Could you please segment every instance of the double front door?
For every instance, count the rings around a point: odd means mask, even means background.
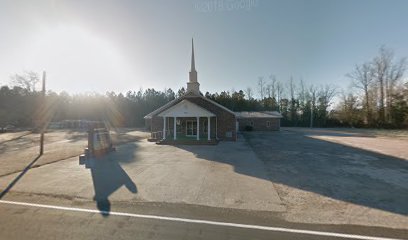
[[[197,121],[195,120],[187,120],[186,123],[186,135],[189,136],[196,136],[197,134]]]

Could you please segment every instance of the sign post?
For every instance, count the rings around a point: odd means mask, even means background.
[[[85,164],[87,168],[91,167],[95,164],[94,160],[99,158],[113,151],[115,151],[115,147],[113,147],[109,131],[107,128],[94,128],[97,126],[90,126],[88,132],[88,147],[85,149],[84,154],[79,155],[79,164],[81,165]]]

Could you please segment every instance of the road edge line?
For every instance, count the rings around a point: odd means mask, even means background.
[[[91,209],[59,206],[42,204],[31,203],[11,201],[4,200],[0,200],[0,203],[7,204],[25,206],[49,209],[80,212],[95,213],[99,213],[105,215],[122,216],[138,218],[161,220],[180,222],[202,224],[231,227],[250,229],[269,231],[291,233],[324,236],[346,238],[352,239],[369,240],[404,240],[402,239],[390,238],[359,235],[353,234],[349,234],[330,232],[297,229],[256,225],[234,223],[214,221],[194,219],[171,217],[152,215],[139,214],[120,212],[107,211]]]

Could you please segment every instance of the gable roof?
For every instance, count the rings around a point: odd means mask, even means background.
[[[253,111],[249,112],[247,111],[243,111],[245,112],[237,112],[235,113],[238,119],[239,118],[280,118],[284,117],[278,112],[274,111],[267,111],[257,112]]]
[[[235,117],[236,113],[218,103],[205,97],[201,95],[194,94],[193,92],[187,92],[186,94],[178,98],[171,101],[159,108],[148,114],[143,118],[146,119],[150,119],[155,115],[160,114],[160,113],[177,104],[187,98],[192,97],[198,97],[203,99],[220,108],[234,115]]]
[[[200,106],[185,99],[180,102],[170,107],[158,114],[158,116],[163,117],[212,117],[216,115]]]
[[[148,114],[143,118],[145,119],[149,119],[153,117],[155,115],[161,112],[174,105],[183,99],[184,95],[183,97],[177,98],[169,102],[157,109]]]
[[[235,117],[235,112],[216,102],[203,96],[198,96],[205,100],[217,106],[230,113],[234,115]]]
[[[280,118],[284,118],[283,117],[278,111],[264,111],[264,113],[266,113]]]

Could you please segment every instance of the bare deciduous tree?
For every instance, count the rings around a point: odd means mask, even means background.
[[[295,84],[293,80],[293,79],[292,75],[288,84],[288,88],[290,96],[290,107],[291,117],[291,121],[295,121],[296,115],[296,107],[295,90]]]
[[[320,87],[318,94],[319,98],[320,101],[325,108],[326,109],[329,107],[333,99],[336,95],[337,93],[337,89],[335,86],[328,84],[325,85]]]
[[[277,90],[276,88],[277,80],[275,76],[274,75],[270,75],[269,78],[270,79],[270,83],[268,85],[268,97],[271,98],[275,99],[276,101],[276,90]]]
[[[260,95],[261,101],[265,98],[265,93],[266,83],[264,79],[264,77],[260,76],[262,77],[258,77],[258,91]]]
[[[401,81],[407,68],[406,58],[402,58],[398,63],[392,63],[387,75],[386,88],[385,90],[386,94],[386,103],[388,111],[387,117],[389,122],[392,120],[392,114],[390,114],[390,112],[393,106],[393,101],[396,87]]]
[[[372,64],[367,62],[361,65],[356,65],[353,71],[347,74],[346,76],[352,80],[352,83],[353,87],[357,88],[363,91],[364,93],[364,103],[367,123],[370,125],[372,124],[372,111],[370,107],[370,88],[371,88],[374,81],[374,76],[373,71]]]
[[[318,88],[316,86],[312,85],[310,85],[309,89],[309,93],[311,97],[311,113],[310,124],[310,128],[314,127],[313,126],[314,115],[314,111],[316,107],[316,94],[318,90]]]
[[[305,107],[306,103],[306,97],[307,93],[306,90],[306,86],[302,78],[300,81],[300,88],[298,92],[298,97],[300,106],[303,108]]]
[[[354,127],[358,121],[358,115],[356,110],[358,106],[358,98],[351,92],[347,93],[343,91],[341,95],[341,110],[339,115],[338,118],[341,122],[346,123],[351,127]]]
[[[253,98],[253,91],[251,87],[247,87],[245,90],[245,95],[247,96],[248,100],[254,99]]]
[[[378,89],[380,97],[379,102],[379,120],[381,126],[385,123],[385,89],[387,78],[387,72],[389,71],[391,63],[393,57],[393,53],[390,50],[386,49],[383,45],[380,49],[380,51],[379,56],[375,57],[373,61],[373,72],[379,87]]]
[[[16,74],[12,76],[11,77],[11,81],[12,85],[18,86],[30,92],[33,91],[34,93],[36,84],[39,82],[39,74],[33,71],[27,71],[22,74]]]
[[[383,46],[379,51],[379,55],[373,59],[372,64],[372,69],[375,82],[377,85],[377,89],[379,96],[378,101],[379,107],[378,111],[379,117],[378,121],[380,125],[392,122],[392,116],[391,112],[392,108],[394,91],[395,87],[402,79],[407,67],[406,59],[404,58],[397,63],[394,62],[394,54],[392,50],[388,49]]]
[[[337,89],[335,86],[328,84],[325,85],[320,87],[318,92],[319,114],[320,123],[321,125],[325,125],[327,124],[328,112],[333,99],[336,95],[337,93]]]
[[[283,84],[279,81],[277,81],[276,86],[277,98],[278,106],[278,110],[280,113],[282,109],[282,105],[281,100],[283,96],[283,90],[284,92]]]

